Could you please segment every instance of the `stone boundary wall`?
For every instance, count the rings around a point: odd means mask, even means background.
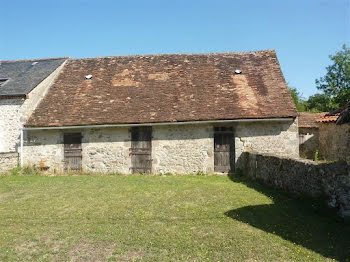
[[[295,159],[251,152],[244,152],[241,157],[243,174],[249,177],[260,181],[267,185],[290,192],[295,195],[306,195],[317,198],[325,198],[329,207],[336,208],[341,216],[350,216],[350,166],[345,164],[337,163],[317,163],[311,160]]]
[[[18,166],[19,156],[19,154],[15,152],[11,152],[9,153],[0,153],[0,172],[3,171],[7,171]]]

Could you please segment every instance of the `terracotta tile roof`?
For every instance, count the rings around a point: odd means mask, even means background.
[[[322,117],[316,121],[319,122],[325,123],[334,122],[334,124],[337,120],[339,116],[339,114],[337,115],[327,115],[323,117]]]
[[[25,126],[60,126],[129,123],[145,123],[187,121],[216,120],[254,118],[268,118],[295,117],[297,113],[279,65],[275,52],[271,50],[264,51],[241,53],[192,54],[128,56],[83,59],[69,59],[45,97],[30,118]],[[92,78],[88,80],[84,77],[91,74]],[[235,73],[235,70],[242,70],[240,74]]]
[[[323,117],[327,114],[326,112],[320,113],[313,113],[299,112],[298,115],[298,123],[299,127],[306,128],[318,128],[319,126],[317,122],[317,120]]]
[[[325,116],[318,119],[317,122],[326,123],[333,123],[342,124],[348,122],[350,122],[350,102],[349,102],[342,107],[336,110],[326,114]]]

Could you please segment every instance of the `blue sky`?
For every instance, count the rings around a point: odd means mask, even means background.
[[[89,57],[133,54],[221,52],[272,49],[276,50],[287,82],[298,89],[306,97],[317,92],[314,81],[326,73],[325,68],[330,62],[328,56],[341,48],[344,43],[350,45],[350,0],[263,0],[233,0],[229,1],[217,0],[208,1],[182,0],[146,0],[132,1],[47,0],[43,1],[35,0],[28,1],[0,0],[1,15],[0,20],[0,60],[6,60],[63,56],[76,57]]]

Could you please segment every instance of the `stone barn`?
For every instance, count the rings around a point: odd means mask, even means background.
[[[65,58],[55,58],[51,59],[28,60],[12,61],[0,61],[0,170],[12,168],[18,166],[18,156],[20,145],[20,140],[21,128],[43,96],[63,65]]]
[[[344,106],[334,111],[327,114],[323,117],[318,120],[320,127],[320,156],[326,160],[335,161],[345,161],[350,165],[350,102]]]
[[[187,54],[129,56],[77,59],[69,59],[46,95],[25,125],[22,161],[23,165],[34,165],[52,172],[66,170],[81,170],[97,172],[138,173],[174,173],[181,174],[202,172],[211,173],[217,172],[224,173],[232,171],[239,166],[238,158],[244,150],[255,151],[293,157],[299,157],[297,113],[274,50],[241,53]]]
[[[316,150],[319,150],[319,123],[316,121],[327,113],[313,113],[299,112],[298,115],[299,137],[299,148],[300,156],[304,158],[310,159],[314,159],[315,157]]]

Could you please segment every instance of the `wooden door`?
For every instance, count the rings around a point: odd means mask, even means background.
[[[64,134],[64,156],[65,170],[81,170],[82,168],[82,147],[81,143],[82,141],[82,137],[81,133],[71,133],[69,134]]]
[[[214,130],[214,171],[217,172],[228,173],[234,171],[234,136],[232,128],[222,127],[215,127]]]
[[[131,151],[132,173],[151,173],[152,169],[152,160],[151,156],[152,148],[152,127],[133,127],[131,130]]]

